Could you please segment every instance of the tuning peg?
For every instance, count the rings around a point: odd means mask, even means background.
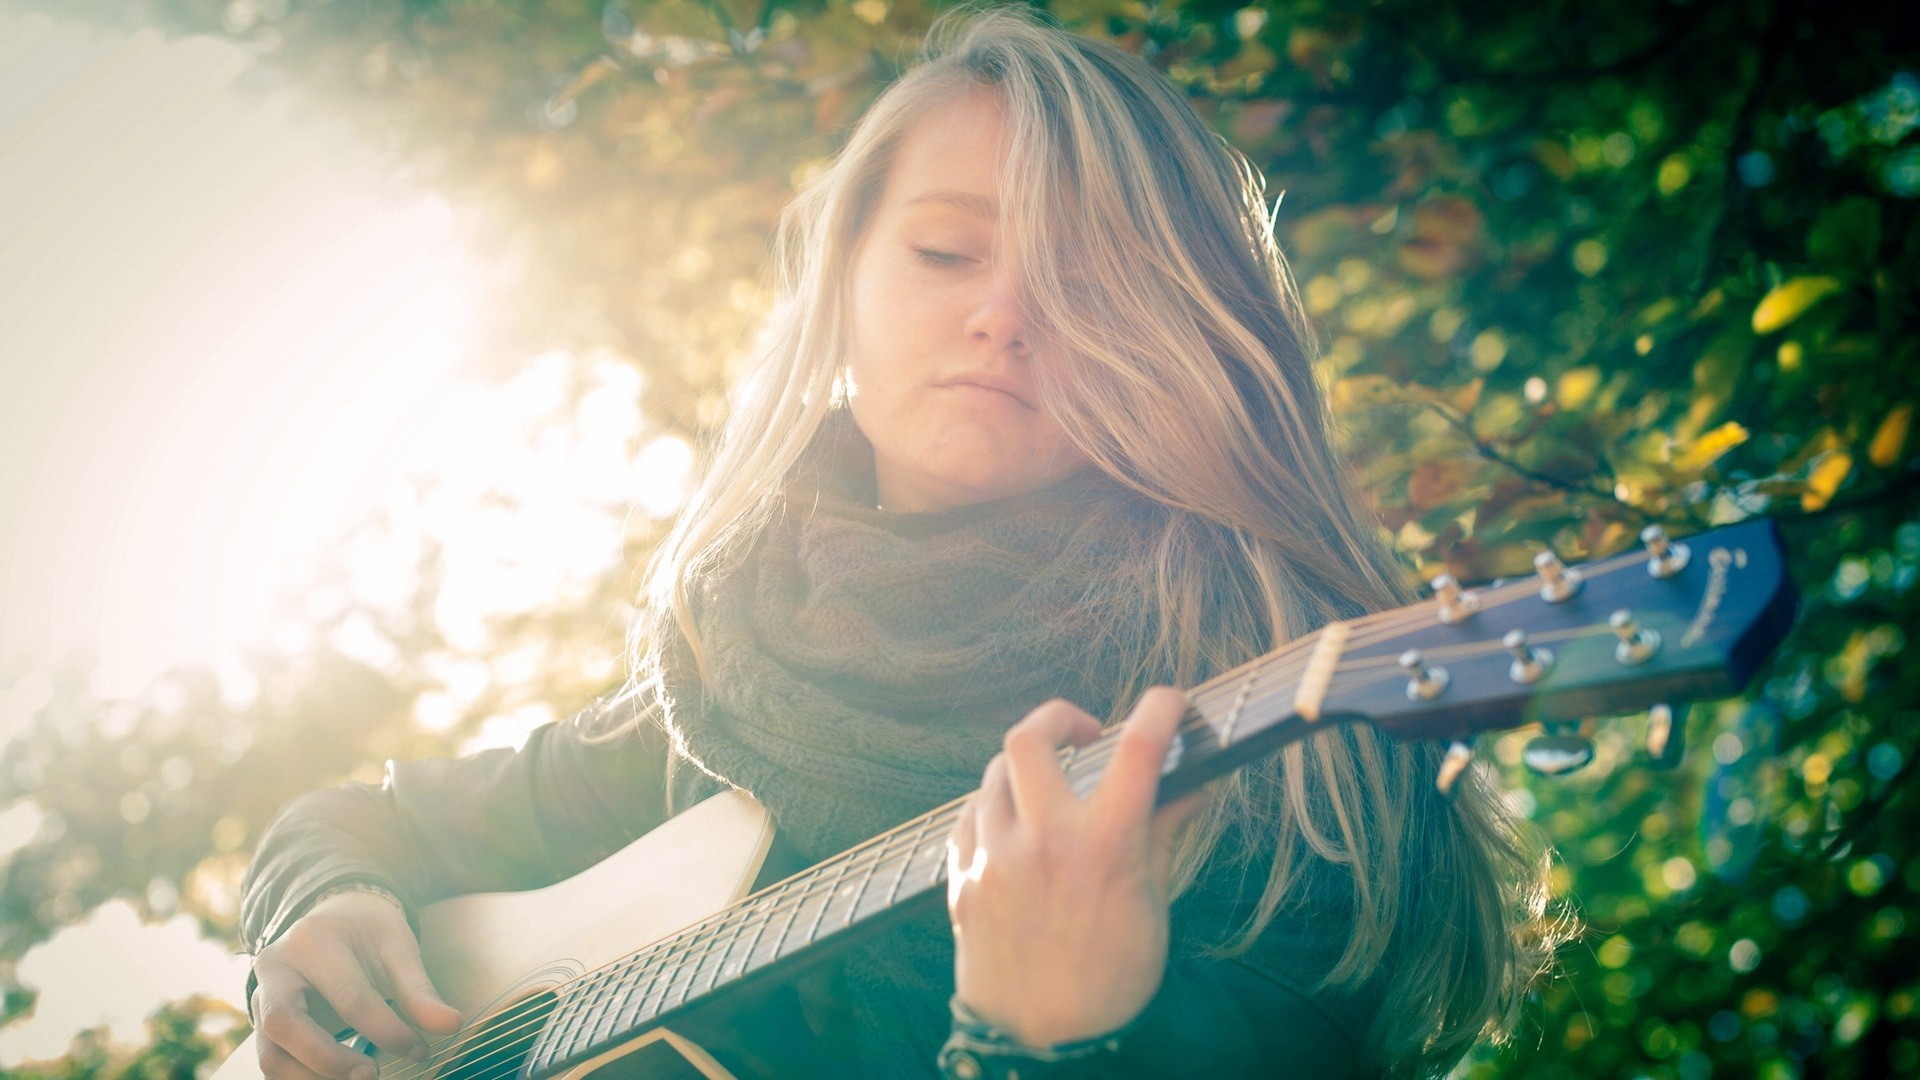
[[[1657,631],[1640,626],[1630,610],[1624,608],[1614,611],[1608,623],[1619,638],[1616,648],[1616,658],[1622,665],[1634,665],[1642,663],[1654,655],[1661,645],[1661,638]]]
[[[1684,724],[1677,720],[1674,709],[1663,703],[1651,707],[1648,714],[1646,744],[1650,765],[1657,768],[1670,769],[1678,765],[1684,756]]]
[[[1527,633],[1517,628],[1508,632],[1503,639],[1503,644],[1514,657],[1510,670],[1510,676],[1515,683],[1532,684],[1544,676],[1552,666],[1553,656],[1550,650],[1530,647],[1527,643]]]
[[[1464,591],[1452,575],[1443,573],[1433,578],[1430,584],[1434,593],[1439,600],[1438,616],[1443,623],[1450,625],[1456,624],[1476,613],[1479,607],[1479,597],[1477,593]]]
[[[1661,526],[1654,524],[1645,527],[1639,536],[1649,551],[1648,572],[1656,578],[1666,578],[1678,573],[1688,564],[1691,549],[1684,543],[1672,541]]]
[[[1410,674],[1406,692],[1410,700],[1431,700],[1445,690],[1451,680],[1445,667],[1429,666],[1418,649],[1408,649],[1399,656],[1399,664]]]
[[[1455,783],[1471,762],[1472,749],[1466,742],[1454,741],[1449,746],[1436,773],[1436,788],[1442,796],[1451,796]]]
[[[1539,552],[1534,558],[1534,564],[1542,579],[1539,594],[1544,600],[1554,603],[1563,602],[1579,592],[1584,582],[1583,575],[1576,569],[1570,568],[1551,550]]]
[[[1542,776],[1557,777],[1576,771],[1591,762],[1595,751],[1591,741],[1579,733],[1576,725],[1557,725],[1549,727],[1543,734],[1531,738],[1523,751],[1522,760],[1530,770]]]

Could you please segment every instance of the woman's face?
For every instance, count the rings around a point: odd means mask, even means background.
[[[1042,488],[1081,467],[1086,461],[1040,404],[1031,367],[1033,345],[1022,317],[1009,238],[995,235],[996,176],[1003,153],[1001,108],[991,93],[975,92],[933,112],[906,135],[877,209],[857,247],[851,272],[854,342],[848,364],[853,418],[873,447],[881,506],[892,511],[929,511],[998,499]]]

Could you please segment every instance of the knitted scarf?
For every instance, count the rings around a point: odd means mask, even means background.
[[[704,680],[679,634],[660,656],[662,715],[679,755],[708,775],[749,791],[771,809],[786,841],[810,861],[828,856],[973,789],[1008,726],[1049,698],[1064,697],[1104,720],[1112,712],[1119,676],[1139,667],[1144,638],[1155,626],[1152,598],[1140,584],[1149,524],[1161,508],[1090,468],[1032,494],[943,511],[914,513],[876,509],[871,448],[845,412],[835,411],[805,454],[775,514],[740,561],[696,592],[692,610],[714,678]],[[676,775],[676,804],[712,780],[682,780]]]

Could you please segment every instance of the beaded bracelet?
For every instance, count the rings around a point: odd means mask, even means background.
[[[943,1076],[949,1080],[1074,1080],[1110,1075],[1111,1058],[1133,1026],[1132,1022],[1103,1035],[1042,1048],[1023,1045],[1008,1031],[989,1024],[972,1011],[956,994],[949,1000],[954,1030],[936,1058]]]
[[[363,881],[352,881],[329,887],[317,894],[305,905],[303,912],[309,912],[322,902],[334,896],[347,893],[369,893],[383,897],[400,907],[403,913],[407,910],[405,902],[391,890],[374,883]]]

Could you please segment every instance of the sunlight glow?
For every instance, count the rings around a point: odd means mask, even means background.
[[[167,42],[150,33],[112,41],[44,19],[8,20],[0,35],[27,104],[0,116],[0,373],[11,390],[0,406],[0,583],[8,601],[0,618],[0,661],[21,654],[47,661],[76,648],[97,648],[96,689],[113,697],[132,692],[173,661],[213,657],[257,632],[288,560],[321,547],[345,524],[390,444],[468,349],[481,287],[444,200],[407,187],[366,148],[308,114],[295,120],[290,97],[237,86],[251,63],[234,45],[205,38]]]

